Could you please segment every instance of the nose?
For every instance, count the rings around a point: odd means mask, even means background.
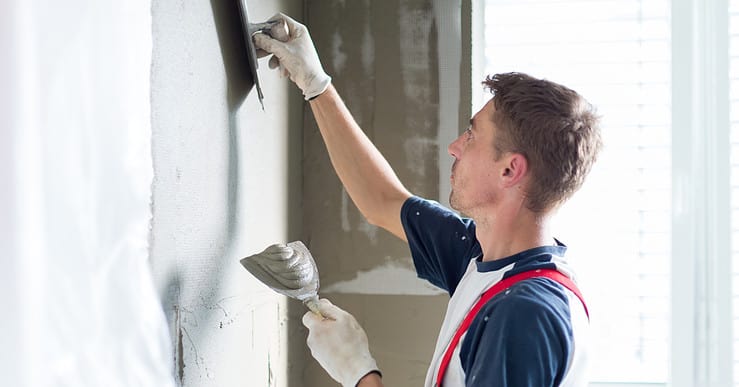
[[[460,154],[461,154],[461,141],[464,134],[461,134],[463,135],[458,136],[455,140],[448,145],[448,153],[453,157],[458,159]]]

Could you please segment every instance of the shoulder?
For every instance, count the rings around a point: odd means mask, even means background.
[[[565,346],[565,341],[572,336],[569,300],[565,289],[559,284],[552,280],[545,278],[531,278],[515,284],[490,300],[480,311],[473,324],[479,325],[483,333],[503,335],[502,340],[514,340],[519,341],[542,340]]]
[[[565,373],[573,341],[572,328],[568,298],[563,287],[550,279],[542,278],[532,278],[518,283],[491,299],[480,311],[472,323],[462,344],[460,356],[466,374],[501,386],[522,385],[557,385],[562,379]]]
[[[513,285],[490,300],[481,310],[480,314],[495,314],[500,321],[509,321],[516,322],[516,319],[523,318],[529,319],[534,316],[556,318],[569,319],[570,313],[568,296],[563,286],[553,280],[546,278],[529,278]]]
[[[468,264],[469,259],[480,254],[481,250],[476,237],[476,228],[473,220],[464,217],[434,201],[413,196],[406,200],[401,209],[402,222],[408,241],[411,245],[433,245],[446,253],[465,256],[464,267]]]
[[[515,284],[489,301],[481,310],[473,322],[471,328],[475,327],[481,337],[503,342],[528,343],[533,346],[545,345],[552,348],[556,347],[563,351],[567,351],[572,337],[572,331],[569,301],[565,289],[559,284],[550,279],[542,278],[532,278]]]
[[[476,238],[476,233],[474,223],[471,219],[465,218],[436,202],[414,196],[406,200],[401,209],[401,220],[418,276],[429,281],[434,285],[453,294],[468,266],[471,259],[481,254],[480,245]]]

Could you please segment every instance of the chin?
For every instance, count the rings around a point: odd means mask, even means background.
[[[455,210],[460,211],[461,206],[459,205],[457,195],[456,197],[453,190],[450,194],[449,199],[450,207]]]

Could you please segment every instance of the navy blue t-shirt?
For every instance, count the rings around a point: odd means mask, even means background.
[[[516,283],[507,291],[496,296],[486,303],[473,321],[460,344],[459,360],[464,373],[466,386],[558,386],[564,378],[573,346],[573,336],[568,296],[561,284],[547,278],[534,278]],[[465,281],[474,281],[503,272],[502,278],[533,269],[561,269],[566,247],[559,242],[555,245],[538,247],[499,260],[483,262],[481,248],[476,238],[474,221],[460,216],[437,203],[412,196],[403,204],[401,218],[418,276],[445,290],[453,296],[456,290],[464,286],[460,282],[467,271],[471,260],[475,260],[475,272],[465,277]],[[476,293],[471,295],[473,303],[480,295]]]

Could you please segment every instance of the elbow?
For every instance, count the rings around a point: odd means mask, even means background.
[[[359,208],[369,224],[391,231],[397,228],[400,223],[400,213],[404,202],[412,195],[408,192],[403,190],[389,195],[382,195],[365,208]]]

